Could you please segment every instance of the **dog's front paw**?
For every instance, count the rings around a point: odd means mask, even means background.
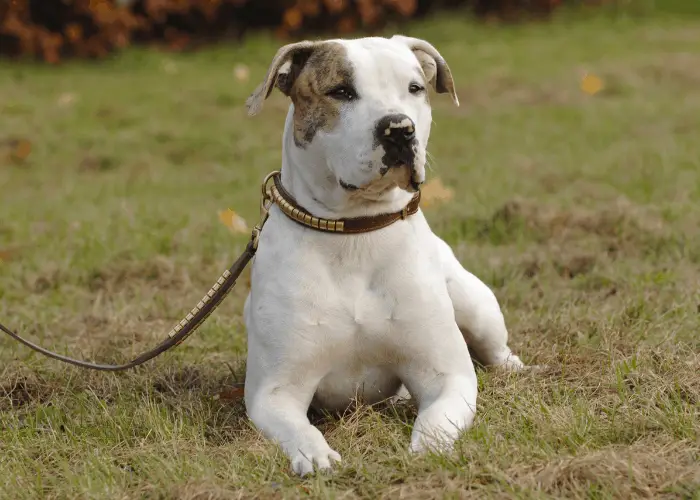
[[[487,366],[487,368],[501,372],[522,372],[530,370],[530,367],[524,364],[517,355],[510,353],[502,357],[501,361]]]
[[[341,462],[341,456],[325,443],[308,443],[297,448],[297,451],[291,455],[291,463],[293,471],[300,476],[305,476],[314,472],[314,467],[320,471],[331,471],[333,462]]]
[[[417,434],[413,436],[409,449],[410,453],[418,455],[429,453],[448,454],[454,450],[455,437],[443,433],[442,435],[433,434],[429,435],[425,434]]]
[[[546,371],[550,368],[546,365],[526,365],[519,359],[514,360],[510,359],[501,365],[491,366],[499,371],[510,373],[537,373]]]

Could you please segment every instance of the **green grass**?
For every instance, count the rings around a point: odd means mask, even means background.
[[[477,26],[452,16],[412,26],[406,31],[434,42],[452,66],[462,107],[453,108],[447,98],[433,97],[435,123],[430,148],[436,163],[428,178],[439,177],[457,193],[450,202],[425,208],[434,230],[449,242],[464,265],[492,286],[503,307],[515,351],[527,362],[549,364],[549,372],[515,377],[480,371],[479,413],[473,428],[462,436],[455,456],[410,457],[407,452],[414,408],[362,408],[341,418],[318,418],[319,426],[345,461],[335,474],[300,480],[292,476],[281,452],[249,426],[241,399],[229,397],[244,373],[245,333],[241,312],[248,285],[245,278],[204,326],[178,349],[137,370],[118,375],[82,371],[43,358],[3,337],[0,341],[0,498],[166,498],[199,499],[260,497],[399,498],[700,498],[700,144],[700,18],[603,17],[520,27]],[[247,119],[243,101],[262,77],[279,42],[260,34],[245,45],[177,55],[134,49],[101,64],[76,62],[53,68],[17,62],[0,64],[0,256],[0,320],[46,346],[82,358],[119,362],[157,343],[242,251],[248,234],[231,234],[218,219],[218,212],[230,207],[252,224],[257,218],[259,182],[280,163],[279,143],[287,102],[276,92],[260,116]],[[594,97],[580,92],[580,77],[588,71],[601,77],[606,87]],[[29,140],[33,149],[24,161],[10,158],[17,139]],[[243,83],[232,76],[235,63],[249,65],[252,79]]]

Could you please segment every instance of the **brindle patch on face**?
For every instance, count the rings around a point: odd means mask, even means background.
[[[319,130],[329,131],[334,128],[339,118],[341,108],[345,103],[326,95],[326,93],[342,85],[354,88],[353,79],[353,69],[347,57],[346,49],[340,44],[335,42],[325,42],[316,47],[306,62],[302,70],[291,89],[290,96],[295,108],[294,115],[294,139],[297,146],[303,148],[309,144]]]

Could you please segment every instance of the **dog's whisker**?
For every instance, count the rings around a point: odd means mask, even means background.
[[[438,166],[434,156],[431,152],[426,150],[426,165],[431,171],[435,171]]]

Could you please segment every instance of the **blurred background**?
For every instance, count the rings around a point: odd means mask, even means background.
[[[346,36],[360,31],[375,32],[411,19],[419,19],[439,11],[453,11],[457,17],[475,17],[484,22],[547,19],[560,8],[577,8],[580,15],[595,7],[607,8],[612,13],[640,14],[655,11],[683,13],[699,12],[700,6],[692,0],[338,0],[1,0],[0,5],[0,53],[6,56],[35,56],[53,64],[66,57],[95,58],[102,57],[132,44],[152,43],[162,45],[174,50],[184,50],[215,41],[242,42],[245,35],[254,30],[273,30],[278,37],[283,38],[322,33]]]

